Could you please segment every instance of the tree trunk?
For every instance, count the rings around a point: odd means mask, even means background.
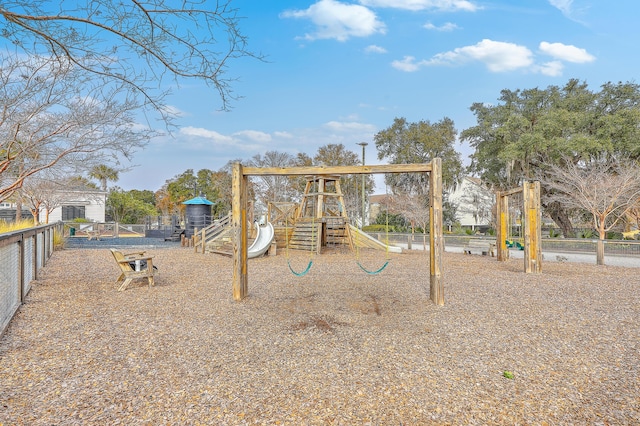
[[[17,197],[16,202],[16,207],[15,220],[16,222],[20,222],[22,219],[22,202],[20,198],[21,197]]]
[[[599,238],[597,242],[597,252],[596,250],[597,258],[597,265],[605,265],[604,252],[604,247],[606,235],[606,226],[605,224],[606,216],[602,215],[604,216],[599,217],[597,221]]]
[[[600,238],[597,242],[597,265],[605,265],[604,252],[604,243],[605,243],[604,239]]]
[[[543,206],[547,214],[551,217],[554,222],[560,229],[562,233],[565,238],[575,238],[575,233],[571,221],[566,211],[559,202],[555,201]]]

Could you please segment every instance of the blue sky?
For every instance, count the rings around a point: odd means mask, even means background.
[[[280,0],[276,1],[234,0],[231,4],[240,11],[242,32],[249,37],[249,49],[266,56],[266,62],[245,58],[231,62],[227,77],[239,79],[232,84],[235,94],[243,97],[233,103],[232,111],[222,112],[216,93],[193,82],[182,85],[167,101],[180,114],[174,135],[154,139],[145,150],[135,154],[132,170],[123,173],[115,184],[125,189],[158,190],[167,180],[189,169],[219,169],[232,159],[247,159],[271,150],[314,155],[320,146],[339,142],[360,155],[359,142],[368,142],[366,163],[379,164],[372,136],[391,125],[395,117],[405,117],[408,121],[453,119],[458,133],[476,123],[469,109],[474,102],[496,103],[502,89],[514,90],[565,84],[571,77],[587,82],[593,91],[605,82],[637,82],[640,57],[640,2],[636,0],[504,0],[486,1],[464,0]],[[456,145],[465,163],[470,152],[468,146]]]

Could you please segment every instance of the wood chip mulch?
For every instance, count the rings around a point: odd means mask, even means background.
[[[544,263],[542,274],[524,274],[522,259],[499,262],[491,257],[444,253],[445,306],[439,308],[429,300],[429,257],[420,251],[394,255],[385,271],[375,276],[362,272],[351,253],[330,253],[314,257],[310,273],[300,278],[290,272],[285,254],[249,260],[249,296],[243,302],[233,302],[231,284],[232,258],[194,253],[189,248],[149,249],[159,270],[154,288],[139,280],[123,292],[116,291],[117,267],[109,250],[71,249],[56,252],[33,285],[26,301],[0,341],[0,425],[241,425],[246,424],[371,425],[579,425],[640,425],[640,269],[565,263]],[[386,261],[383,252],[363,254],[362,263],[372,271]],[[306,269],[308,253],[290,253],[291,266],[298,271]]]

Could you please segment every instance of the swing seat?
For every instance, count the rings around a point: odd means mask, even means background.
[[[291,264],[289,259],[287,259],[287,263],[290,270],[293,274],[300,277],[306,275],[312,267],[313,262],[312,258],[311,261],[310,259],[307,266],[306,269],[301,272],[298,272],[294,270]]]
[[[365,272],[368,274],[373,275],[379,274],[380,273],[388,266],[389,262],[389,260],[387,260],[381,267],[374,271],[369,270],[364,267],[361,263],[360,261],[357,261],[358,266]]]

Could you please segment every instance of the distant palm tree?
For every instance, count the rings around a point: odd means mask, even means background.
[[[119,176],[119,172],[116,170],[106,165],[103,164],[95,166],[89,173],[89,177],[99,180],[102,191],[107,191],[107,182],[112,181],[114,182],[118,180]]]

